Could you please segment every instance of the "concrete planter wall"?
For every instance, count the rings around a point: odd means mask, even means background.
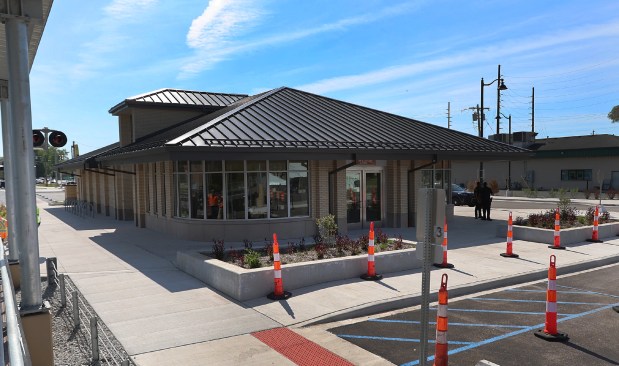
[[[177,252],[176,265],[185,272],[204,282],[208,285],[239,301],[244,301],[265,296],[273,291],[273,267],[246,269],[208,257],[195,251]],[[338,258],[307,262],[282,265],[282,276],[285,290],[289,291],[304,287],[327,282],[346,279],[357,278],[367,272],[367,255],[361,255],[352,257]],[[416,258],[416,249],[405,249],[403,250],[377,253],[375,257],[377,272],[381,274],[420,268],[423,264]]]
[[[513,239],[516,240],[545,243],[550,245],[554,243],[554,230],[513,225]],[[592,226],[586,226],[576,228],[560,229],[561,245],[579,243],[591,239],[592,233]],[[612,223],[602,224],[598,226],[598,235],[600,239],[607,237],[613,237],[619,234],[619,221]],[[507,233],[507,226],[499,226],[497,229],[497,237],[506,237]]]

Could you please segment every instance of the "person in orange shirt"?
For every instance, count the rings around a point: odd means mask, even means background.
[[[207,218],[210,219],[217,219],[220,207],[220,201],[219,196],[215,194],[214,190],[211,190],[209,194],[208,193],[207,201],[209,208],[209,214]]]

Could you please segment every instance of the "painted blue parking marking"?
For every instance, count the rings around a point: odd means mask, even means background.
[[[557,287],[566,288],[574,290],[585,291],[583,292],[591,294],[607,296],[615,298],[619,298],[619,296],[610,294],[597,292],[593,291],[589,291],[572,287],[557,285]],[[565,291],[561,291],[562,294]]]
[[[471,309],[449,308],[448,311],[474,312],[487,313],[511,314],[524,315],[545,315],[545,312],[522,312],[514,311],[492,310],[487,310]],[[567,315],[573,315],[571,314],[558,313],[558,315],[562,316]],[[432,310],[436,311],[437,308],[430,308],[430,310]]]
[[[449,326],[458,326],[479,327],[483,327],[506,328],[525,328],[529,326],[510,325],[490,324],[477,324],[467,323],[449,322]],[[370,319],[367,321],[374,322],[392,323],[413,324],[420,324],[420,321],[395,320],[381,319]],[[436,322],[429,322],[429,324],[436,325]]]
[[[407,338],[389,337],[369,336],[357,335],[341,334],[337,337],[343,338],[362,339],[380,340],[387,341],[409,342],[418,343],[422,341],[419,339]],[[450,341],[448,342],[451,344],[468,345],[474,343],[472,342]],[[428,340],[429,343],[435,343],[435,340]]]
[[[468,350],[491,343],[520,334],[540,328],[545,327],[544,322],[539,324],[535,325],[488,339],[470,344],[464,347],[458,348],[448,351],[448,355],[456,354]],[[617,306],[619,305],[619,301],[618,303],[608,305],[577,314],[573,314],[557,320],[557,322],[561,322],[577,318],[588,315]],[[419,365],[419,360],[415,360],[401,365],[402,366],[410,366]],[[434,356],[428,357],[428,361],[433,360]]]
[[[546,300],[533,300],[511,299],[489,298],[472,298],[470,299],[475,300],[494,301],[511,302],[534,303],[546,303]],[[557,301],[557,304],[580,305],[588,305],[603,306],[607,304],[605,303],[600,303],[578,302],[569,302]]]
[[[507,289],[504,291],[511,292],[522,292],[541,293],[545,293],[548,291],[545,289],[536,290],[520,289]],[[592,292],[582,290],[584,291],[561,291],[561,293],[570,294],[593,294]]]

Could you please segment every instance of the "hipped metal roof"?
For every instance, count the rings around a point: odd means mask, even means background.
[[[180,107],[195,108],[214,108],[216,109],[227,106],[247,96],[243,94],[233,94],[215,93],[174,89],[167,88],[131,97],[126,99],[110,109],[109,113],[116,115],[130,107],[155,107],[176,108]]]
[[[108,163],[129,163],[166,160],[251,159],[336,159],[340,160],[373,159],[443,159],[447,160],[468,159],[498,160],[527,158],[528,150],[400,116],[286,87],[282,87],[257,95],[241,99],[220,110],[181,122],[166,129],[144,137],[132,144],[107,151],[97,156],[96,161]]]

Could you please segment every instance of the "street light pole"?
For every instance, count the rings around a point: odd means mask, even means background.
[[[501,89],[500,87],[501,83],[500,82],[497,86],[497,98],[496,119],[496,132],[497,138],[500,131],[500,93]],[[497,80],[501,80],[502,83],[500,69],[501,71],[501,67],[499,63],[498,68]]]
[[[499,130],[500,112],[500,90],[506,90],[507,86],[504,84],[504,80],[500,76],[500,65],[498,65],[498,77],[494,80],[489,83],[484,83],[483,76],[481,79],[480,90],[481,88],[481,114],[479,120],[480,125],[479,132],[480,133],[479,137],[483,138],[483,134],[484,112],[484,87],[489,86],[498,81],[497,86],[497,129],[496,133],[498,134]],[[480,166],[479,179],[481,183],[483,180],[483,161],[480,161]]]

